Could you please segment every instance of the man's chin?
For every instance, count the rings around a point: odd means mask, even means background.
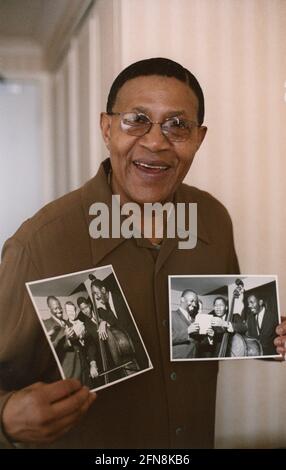
[[[141,192],[139,188],[138,189],[138,190],[133,192],[130,195],[130,200],[140,205],[142,205],[146,203],[152,204],[159,203],[163,204],[167,201],[171,201],[170,196],[171,195],[156,191],[146,191],[142,190]]]

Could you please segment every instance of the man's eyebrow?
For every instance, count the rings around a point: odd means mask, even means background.
[[[142,106],[136,106],[132,108],[132,111],[145,113],[146,114],[150,113],[150,110]]]
[[[186,111],[182,110],[176,110],[168,112],[166,114],[167,117],[172,117],[186,115]]]
[[[167,111],[163,114],[165,114],[166,118],[177,116],[186,115],[186,111],[182,110],[169,110],[171,111]],[[149,115],[151,112],[151,110],[146,108],[142,106],[135,106],[137,107],[133,107],[131,111],[140,112]]]

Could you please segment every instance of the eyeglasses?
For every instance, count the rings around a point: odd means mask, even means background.
[[[127,112],[123,113],[115,112],[111,112],[107,115],[116,115],[120,116],[121,130],[129,135],[140,137],[149,132],[153,124],[159,124],[162,132],[170,141],[185,141],[191,138],[192,130],[199,125],[194,121],[183,118],[177,116],[168,118],[161,122],[155,121],[151,121],[150,118],[143,113],[137,112]]]

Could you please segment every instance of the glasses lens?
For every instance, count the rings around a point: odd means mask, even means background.
[[[129,112],[131,113],[124,113],[121,117],[121,127],[123,131],[131,135],[137,136],[141,136],[148,132],[151,126],[151,123],[147,116],[141,113]]]
[[[175,141],[184,141],[189,139],[191,135],[192,130],[196,124],[188,120],[183,119],[176,117],[168,119],[164,122],[162,126],[162,130],[167,136],[170,140]]]

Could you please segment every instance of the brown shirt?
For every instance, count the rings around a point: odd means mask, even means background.
[[[176,202],[198,202],[198,245],[192,250],[178,250],[178,239],[164,239],[156,257],[152,257],[151,250],[139,239],[92,239],[89,235],[89,206],[95,202],[104,202],[111,206],[111,192],[104,169],[110,162],[106,161],[100,168],[96,176],[79,189],[49,204],[22,225],[12,238],[6,242],[0,267],[0,379],[2,391],[0,397],[0,413],[9,395],[9,391],[18,389],[38,381],[52,381],[59,378],[55,362],[25,287],[25,282],[69,273],[104,265],[112,264],[122,287],[153,364],[154,369],[98,392],[98,399],[78,426],[49,448],[208,448],[213,447],[217,362],[170,362],[169,335],[168,275],[183,274],[234,274],[239,272],[234,248],[231,222],[226,210],[220,203],[207,193],[182,184],[176,194]]]

